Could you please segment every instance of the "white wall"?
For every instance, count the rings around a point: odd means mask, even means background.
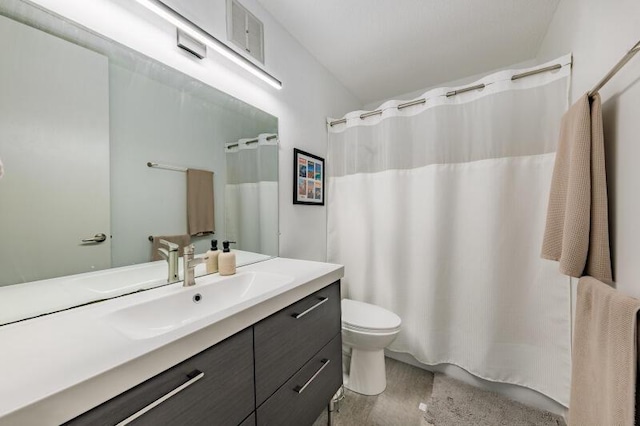
[[[326,260],[326,207],[292,205],[292,158],[293,146],[323,157],[326,153],[325,116],[340,116],[359,107],[360,103],[254,0],[243,0],[243,5],[264,22],[266,68],[283,83],[283,89],[278,91],[214,52],[204,61],[195,60],[176,46],[175,28],[132,0],[92,0],[90,7],[70,0],[31,0],[38,4],[107,37],[126,45],[269,113],[279,118],[280,160],[279,214],[280,218],[280,256],[316,260]],[[181,2],[189,8],[189,16],[221,40],[226,40],[226,0],[186,0]]]
[[[638,223],[640,216],[640,195],[638,191],[640,146],[640,54],[628,63],[600,92],[602,98],[607,162],[611,240],[614,274],[618,289],[629,295],[640,297],[640,227]],[[640,3],[636,0],[562,0],[559,5],[539,52],[538,61],[543,62],[564,53],[573,52],[573,63],[571,101],[573,102],[593,87],[640,37]]]

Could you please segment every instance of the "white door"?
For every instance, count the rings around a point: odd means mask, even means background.
[[[104,56],[4,17],[0,16],[0,156],[4,166],[4,177],[0,179],[0,285],[14,284],[110,267],[109,138],[109,124],[108,59]],[[103,234],[107,237],[104,242],[84,243],[80,240]]]

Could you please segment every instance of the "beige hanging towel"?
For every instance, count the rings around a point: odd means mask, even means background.
[[[569,412],[569,426],[601,426],[605,425],[626,426],[634,425],[635,414],[637,357],[637,314],[640,309],[640,300],[624,295],[605,284],[591,277],[587,276],[579,279],[572,353],[572,373]]]
[[[163,260],[163,257],[159,254],[158,250],[161,246],[159,240],[165,240],[169,242],[177,244],[179,247],[179,255],[182,256],[183,252],[183,248],[191,243],[190,235],[171,235],[167,236],[155,236],[151,237],[152,243],[151,261]]]
[[[187,169],[187,212],[188,232],[191,236],[207,234],[215,232],[214,219],[214,202],[213,179],[213,172],[193,169]]]
[[[561,273],[574,277],[589,275],[608,283],[612,282],[609,240],[607,193],[602,118],[600,97],[597,93],[590,102],[586,93],[563,115],[550,193],[545,231],[541,256],[546,259],[560,261],[559,269]]]

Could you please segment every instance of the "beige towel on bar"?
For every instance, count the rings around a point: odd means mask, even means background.
[[[640,300],[626,296],[594,278],[588,276],[579,279],[572,356],[572,375],[569,411],[569,425],[582,426],[625,426],[634,424],[637,359],[637,339],[636,334],[637,314],[640,309]]]
[[[209,171],[187,169],[187,211],[188,233],[193,236],[215,232],[214,221],[214,203],[213,180],[213,173]]]
[[[546,259],[559,261],[560,273],[574,277],[589,275],[608,283],[612,283],[612,277],[609,242],[608,211],[603,131],[600,96],[596,94],[590,105],[588,95],[584,94],[563,116],[550,193],[545,231],[541,256]]]
[[[161,260],[164,258],[159,254],[158,250],[161,246],[159,240],[163,239],[172,243],[178,244],[179,248],[179,255],[182,256],[184,247],[192,243],[189,235],[173,235],[169,236],[152,236],[152,247],[151,260],[154,261]]]

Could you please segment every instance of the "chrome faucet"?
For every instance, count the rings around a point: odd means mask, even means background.
[[[163,258],[168,262],[168,276],[167,281],[169,284],[174,283],[179,281],[178,265],[179,249],[178,244],[172,243],[163,239],[159,240],[160,245],[166,246],[168,248],[158,248],[158,251]]]
[[[194,258],[194,254],[195,248],[193,244],[184,247],[184,253],[183,257],[184,267],[184,279],[183,286],[186,287],[195,285],[195,277],[194,270],[197,265],[205,262],[205,258]]]

